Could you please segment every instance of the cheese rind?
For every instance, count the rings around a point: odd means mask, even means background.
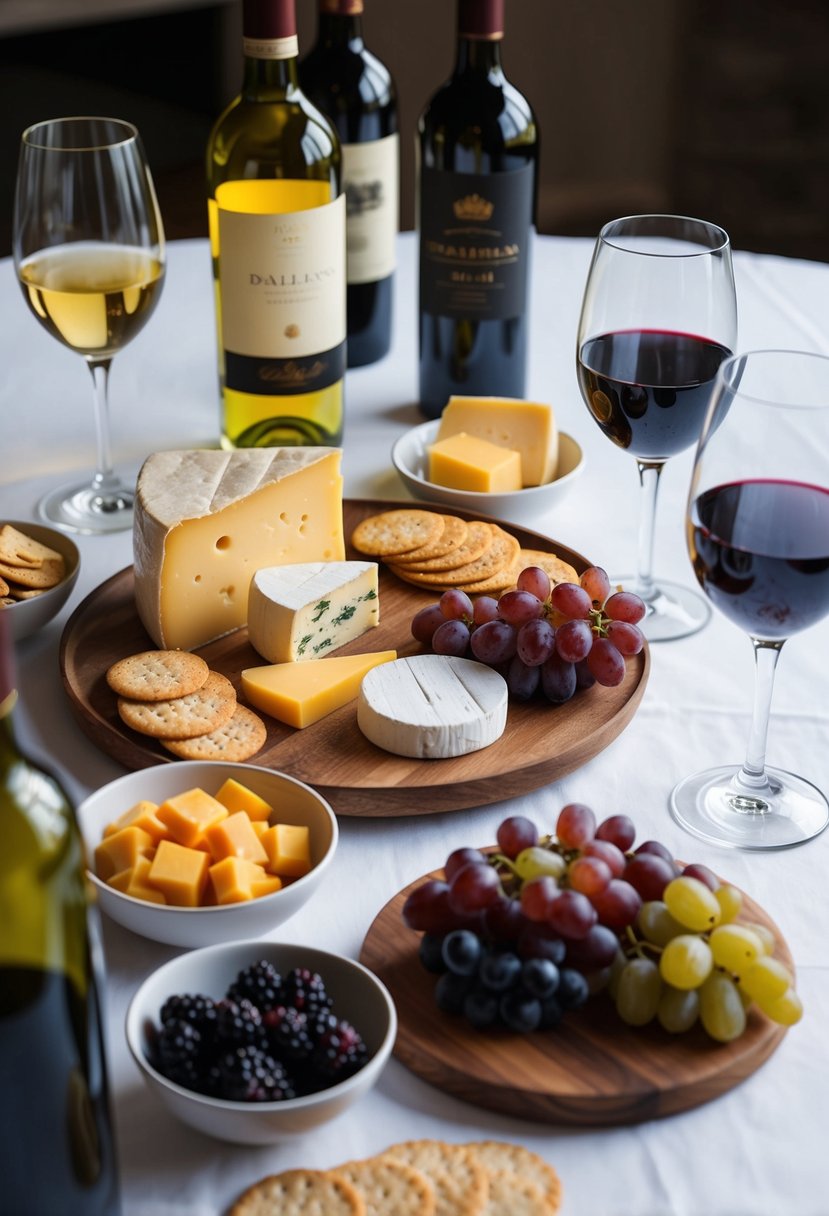
[[[133,528],[135,596],[138,615],[158,647],[193,649],[246,623],[250,580],[260,567],[297,562],[341,560],[343,556],[341,449],[319,447],[239,449],[231,452],[208,450],[158,452],[149,455],[138,475]]]
[[[440,440],[429,447],[429,480],[437,484],[465,491],[499,493],[522,489],[522,465],[520,453],[461,430],[456,434]]]
[[[395,650],[348,656],[334,656],[313,662],[305,661],[262,666],[243,670],[241,674],[242,691],[247,701],[261,711],[291,726],[301,728],[311,724],[356,698],[362,678],[373,668],[397,658]]]
[[[258,570],[251,580],[248,605],[248,630],[250,643],[260,655],[271,663],[316,659],[360,636],[379,623],[378,572],[377,563],[361,561],[334,561],[273,566]]]
[[[506,724],[508,695],[507,683],[498,672],[473,660],[430,654],[397,660],[369,673],[362,682],[358,699],[357,716],[358,726],[369,740],[390,753],[417,758],[436,759],[463,755],[490,745],[502,735]]]
[[[439,441],[463,431],[505,448],[518,450],[521,454],[522,476],[524,487],[545,484],[554,478],[558,464],[558,434],[553,408],[548,404],[512,398],[451,396],[442,415],[437,437]]]

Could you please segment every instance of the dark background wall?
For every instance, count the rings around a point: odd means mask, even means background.
[[[589,235],[614,216],[653,209],[702,215],[727,227],[735,247],[829,260],[829,5],[820,0],[630,0],[507,0],[504,62],[509,77],[528,95],[537,112],[542,133],[539,227],[549,233]],[[19,131],[34,120],[72,113],[109,113],[135,121],[144,137],[170,238],[206,232],[202,161],[211,121],[238,87],[241,69],[240,0],[0,0],[0,255],[9,253],[12,198]],[[413,226],[414,138],[417,115],[431,92],[451,71],[454,54],[453,0],[366,0],[364,27],[367,43],[388,63],[399,85],[402,140],[401,224]],[[297,0],[300,45],[309,48],[316,26],[316,0]]]

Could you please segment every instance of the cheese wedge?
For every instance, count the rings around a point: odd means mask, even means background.
[[[442,415],[437,437],[440,441],[463,431],[505,448],[519,450],[521,457],[523,486],[543,485],[554,477],[558,463],[558,434],[553,408],[548,404],[512,398],[451,396]]]
[[[379,623],[378,572],[377,563],[362,561],[337,561],[275,566],[258,570],[251,581],[248,608],[248,629],[250,643],[262,657],[272,663],[320,658],[360,635]]]
[[[373,668],[396,659],[396,651],[390,650],[351,656],[335,656],[312,662],[307,661],[278,664],[246,669],[241,672],[242,691],[247,701],[263,712],[289,725],[301,728],[309,725],[356,698],[363,676]]]
[[[515,491],[522,489],[522,465],[520,453],[466,432],[461,431],[431,445],[428,450],[429,462],[429,480],[436,484],[465,491],[499,493]]]
[[[341,449],[297,447],[245,449],[229,452],[210,450],[156,452],[147,458],[138,475],[133,530],[135,597],[139,618],[158,647],[192,649],[246,624],[251,576],[261,567],[311,561],[334,561],[343,559]]]
[[[508,691],[506,680],[497,672],[473,660],[430,654],[395,660],[369,673],[362,682],[358,699],[357,716],[358,726],[367,738],[386,751],[410,757],[436,759],[458,756],[484,748],[497,740],[504,731],[507,715]]]

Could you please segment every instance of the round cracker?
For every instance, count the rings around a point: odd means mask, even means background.
[[[264,1178],[247,1189],[237,1200],[230,1211],[230,1216],[318,1216],[323,1213],[327,1216],[366,1216],[366,1206],[361,1197],[350,1183],[335,1171],[307,1169],[291,1169]]]
[[[208,679],[210,669],[204,659],[188,651],[176,650],[151,650],[132,655],[118,661],[109,668],[106,674],[107,685],[118,695],[135,700],[148,702],[161,701],[188,695],[203,687]]]
[[[485,1211],[488,1189],[486,1169],[477,1161],[467,1146],[454,1144],[434,1139],[422,1139],[402,1142],[387,1149],[380,1156],[402,1161],[425,1174],[432,1182],[436,1192],[438,1212],[456,1212],[468,1216],[477,1216]]]
[[[336,1165],[336,1172],[346,1178],[364,1199],[369,1216],[434,1216],[436,1209],[435,1189],[423,1172],[400,1160],[382,1156]]]
[[[495,524],[486,524],[491,531],[492,540],[489,548],[473,562],[454,568],[449,572],[423,571],[414,571],[401,567],[395,567],[395,573],[416,585],[429,586],[445,586],[448,580],[454,586],[473,584],[490,578],[499,573],[511,571],[520,551],[519,541]]]
[[[236,703],[236,694],[232,684],[226,677],[211,670],[203,686],[190,694],[161,701],[139,701],[118,697],[118,712],[125,724],[140,733],[162,740],[176,739],[181,740],[194,738],[216,730],[232,717]]]
[[[407,508],[388,511],[367,517],[353,530],[350,543],[360,552],[373,556],[384,556],[404,553],[432,543],[439,537],[443,530],[443,516],[436,512]]]
[[[447,571],[467,564],[477,559],[488,549],[492,542],[492,533],[489,525],[483,521],[470,521],[467,525],[467,534],[461,546],[440,557],[421,560],[417,562],[399,562],[407,570],[424,573]],[[393,564],[398,565],[396,555]]]
[[[473,1160],[489,1172],[505,1170],[515,1173],[531,1182],[541,1190],[547,1206],[541,1213],[558,1211],[561,1201],[561,1182],[555,1170],[539,1155],[519,1144],[490,1140],[468,1143],[467,1147]]]
[[[486,1216],[552,1216],[557,1209],[550,1205],[540,1187],[535,1183],[511,1170],[499,1169],[488,1171],[489,1193]]]
[[[267,739],[267,729],[262,719],[247,707],[237,704],[230,718],[218,728],[202,735],[187,739],[158,739],[164,748],[181,759],[208,760],[219,760],[231,762],[241,762],[256,754],[264,745]]]
[[[468,524],[459,517],[451,515],[443,515],[444,527],[438,539],[415,550],[400,554],[395,556],[395,561],[407,565],[412,562],[416,563],[426,560],[444,557],[458,550],[464,542],[468,533]]]

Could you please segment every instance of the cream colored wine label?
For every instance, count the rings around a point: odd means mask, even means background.
[[[398,193],[399,139],[396,133],[379,140],[342,146],[343,173],[347,210],[347,281],[351,284],[370,282],[388,277],[395,269],[395,240],[398,230]]]

